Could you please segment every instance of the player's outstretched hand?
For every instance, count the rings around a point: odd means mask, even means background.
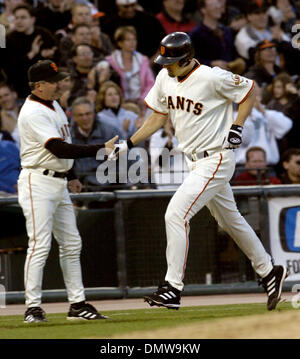
[[[234,149],[239,147],[242,143],[242,133],[243,127],[238,125],[233,124],[230,129],[227,139],[224,144],[223,147],[223,148],[228,149]]]
[[[108,160],[114,161],[118,158],[119,154],[128,150],[128,146],[127,141],[121,141],[123,142],[114,145],[114,149],[110,154],[108,157]]]
[[[105,143],[105,150],[107,155],[110,156],[111,154],[114,150],[115,142],[118,140],[119,136],[117,135]]]

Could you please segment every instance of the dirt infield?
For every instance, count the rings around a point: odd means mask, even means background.
[[[212,305],[231,304],[254,303],[262,303],[266,302],[266,295],[262,293],[260,294],[252,294],[234,294],[214,295],[192,296],[186,296],[182,297],[182,306],[191,306]],[[90,302],[100,311],[123,310],[132,309],[142,309],[149,308],[148,304],[144,302],[142,298],[131,299],[92,301]],[[60,313],[67,312],[69,305],[65,302],[61,302],[57,303],[43,303],[42,308],[48,313]],[[26,309],[25,305],[7,305],[6,308],[0,308],[0,315],[23,315]],[[292,293],[287,292],[282,294],[282,298],[289,302],[291,299]]]
[[[209,322],[201,322],[198,324],[188,325],[174,328],[162,329],[132,333],[125,335],[119,335],[111,338],[126,339],[177,339],[300,339],[300,334],[299,330],[300,310],[293,310],[285,312],[271,312],[264,314],[233,318],[220,319]]]

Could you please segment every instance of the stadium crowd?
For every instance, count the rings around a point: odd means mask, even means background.
[[[161,40],[165,35],[175,31],[183,31],[189,33],[195,48],[195,57],[201,63],[212,67],[216,66],[255,80],[257,99],[243,131],[244,140],[242,146],[236,150],[237,168],[233,184],[261,184],[300,183],[300,142],[298,136],[300,132],[300,43],[297,32],[300,21],[300,1],[291,0],[122,0],[89,2],[85,0],[0,0],[0,24],[6,28],[6,47],[0,59],[0,192],[16,194],[18,173],[20,169],[19,148],[20,144],[17,125],[18,112],[30,91],[27,75],[28,67],[42,59],[49,59],[71,75],[62,81],[63,93],[59,101],[67,114],[74,143],[85,144],[103,143],[117,134],[121,140],[128,139],[142,124],[150,110],[145,107],[143,100],[154,83],[159,68],[153,62]],[[94,159],[84,160],[75,160],[75,172],[84,182],[86,190],[100,189],[94,175],[99,162]],[[155,135],[152,143],[159,143],[170,150],[177,144],[171,124]],[[143,145],[151,153],[151,140]],[[162,164],[157,160],[152,163],[159,168]],[[106,184],[101,189],[114,189]]]

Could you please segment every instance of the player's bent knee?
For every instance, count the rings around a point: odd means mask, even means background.
[[[165,223],[168,224],[172,224],[185,223],[185,221],[182,215],[178,210],[168,209],[165,214]]]

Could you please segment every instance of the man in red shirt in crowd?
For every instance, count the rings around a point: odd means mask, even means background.
[[[190,32],[192,29],[196,27],[196,23],[185,16],[184,10],[185,0],[163,0],[162,4],[163,8],[161,12],[156,15],[156,17],[160,22],[167,34],[178,31],[186,32]]]
[[[284,172],[281,179],[283,184],[300,184],[300,148],[291,148],[289,149],[283,153],[282,158],[282,165],[284,169]]]
[[[246,160],[245,167],[247,170],[243,172],[234,179],[233,185],[267,185],[271,184],[273,185],[277,184],[281,184],[281,181],[277,178],[269,175],[266,170],[267,166],[266,159],[266,153],[264,149],[260,147],[256,146],[257,147],[252,147],[247,150],[246,155]]]

